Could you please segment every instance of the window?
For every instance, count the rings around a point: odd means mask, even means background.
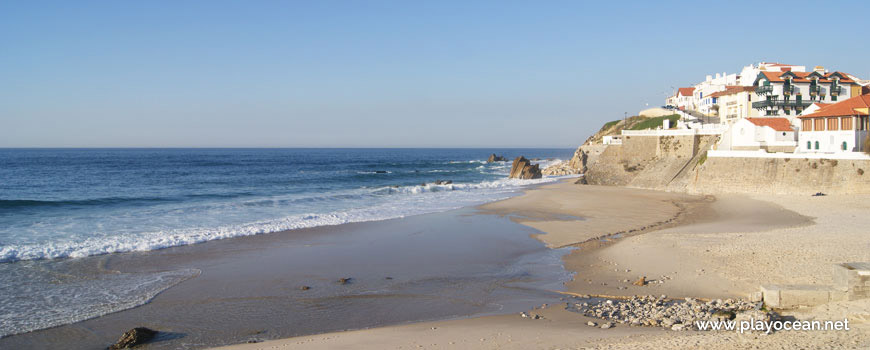
[[[814,130],[817,131],[823,131],[825,130],[824,125],[824,118],[814,118]]]
[[[807,148],[808,150],[812,149],[812,145],[811,141],[807,141]]]
[[[786,115],[790,115],[791,113],[790,109],[785,109],[784,111]]]
[[[839,96],[833,95],[831,97],[831,101],[837,101],[837,97]]]
[[[833,117],[835,118],[827,118],[827,130],[839,130],[839,118]]]
[[[815,141],[815,149],[818,150],[819,150],[819,142],[817,141]]]
[[[801,130],[804,131],[812,131],[812,119],[803,119],[802,121]]]
[[[842,144],[842,146],[841,146],[843,151],[846,151],[847,149],[848,144],[847,143],[845,140]]]
[[[841,130],[853,130],[852,121],[852,117],[843,117],[841,121]]]

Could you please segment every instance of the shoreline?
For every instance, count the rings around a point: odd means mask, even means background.
[[[565,268],[575,273],[573,280],[565,284],[566,294],[601,294],[619,296],[666,294],[670,297],[696,297],[719,298],[744,297],[761,283],[795,282],[794,278],[764,279],[771,277],[752,265],[708,261],[704,255],[718,255],[729,261],[729,254],[754,255],[756,251],[742,252],[733,249],[685,249],[683,244],[690,247],[710,245],[712,241],[721,246],[739,246],[748,251],[757,239],[776,240],[776,234],[800,232],[803,239],[813,240],[818,230],[829,222],[806,214],[807,205],[794,205],[808,200],[800,196],[768,198],[736,195],[721,195],[714,198],[617,187],[575,186],[563,181],[526,190],[523,195],[479,206],[484,212],[504,216],[542,232],[533,236],[551,247],[574,247],[573,251],[562,258]],[[723,332],[673,332],[650,327],[619,327],[607,330],[584,326],[587,321],[601,321],[566,311],[557,305],[544,308],[534,308],[528,312],[543,315],[543,320],[529,320],[513,314],[411,324],[283,339],[254,344],[238,344],[220,349],[262,349],[271,347],[313,349],[345,348],[368,349],[419,347],[428,348],[458,348],[462,344],[485,348],[575,347],[580,346],[635,349],[654,347],[692,348],[701,343],[723,344],[734,341],[735,334]],[[609,219],[604,211],[610,210],[610,219],[623,217],[629,208],[601,209],[602,199],[590,204],[565,199],[564,189],[580,191],[645,197],[640,201],[632,201],[631,224],[621,223],[596,232],[579,232],[580,228],[606,228],[601,222]],[[762,344],[832,344],[850,335],[836,332],[812,333],[796,333],[789,334],[777,333],[763,340]],[[646,224],[637,224],[656,215],[646,216],[637,207],[651,208],[643,200],[661,203],[670,199],[682,205],[662,206],[650,209],[663,218]],[[828,239],[833,249],[823,251],[829,256],[840,256],[838,243]],[[653,283],[643,286],[631,285],[639,274]],[[862,331],[855,343],[870,344],[869,332]],[[849,310],[842,307],[827,311],[827,317]],[[748,279],[741,272],[748,267],[758,275]],[[852,259],[863,259],[861,250],[852,249]],[[857,232],[852,232],[849,240],[861,239]],[[590,215],[591,205],[601,210]],[[587,212],[576,216],[578,206]],[[870,318],[870,311],[866,311],[861,317]],[[753,346],[744,339],[742,343],[747,347]],[[853,224],[851,232],[861,225]],[[835,208],[837,201],[828,201]]]
[[[152,343],[149,348],[202,348],[266,337],[277,338],[347,329],[357,329],[435,320],[456,319],[524,310],[530,301],[545,303],[558,299],[558,294],[550,292],[568,278],[561,268],[553,269],[551,264],[559,264],[561,252],[548,249],[530,237],[534,230],[497,216],[481,215],[474,207],[388,220],[311,228],[207,242],[152,251],[103,255],[59,262],[75,265],[77,270],[127,274],[137,274],[193,268],[200,270],[199,276],[167,289],[143,305],[68,324],[0,338],[0,347],[33,348],[51,348],[64,344],[79,348],[110,345],[127,328],[145,326],[160,330],[168,337]],[[395,316],[384,312],[394,308],[404,310]],[[289,318],[273,311],[284,310],[295,315]],[[353,280],[346,285],[335,281],[346,277]],[[232,318],[226,314],[235,309],[241,312]]]

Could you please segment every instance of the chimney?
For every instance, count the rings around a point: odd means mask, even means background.
[[[825,73],[825,70],[823,66],[815,66],[813,71],[823,74]]]
[[[792,68],[790,67],[782,67],[781,70],[783,72],[788,72],[792,70]]]

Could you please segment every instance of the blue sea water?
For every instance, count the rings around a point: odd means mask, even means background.
[[[0,149],[0,337],[76,322],[144,304],[159,293],[200,273],[195,269],[128,273],[91,267],[80,258],[121,252],[146,251],[233,237],[328,225],[389,219],[453,209],[510,197],[526,186],[555,181],[559,178],[507,180],[510,162],[485,163],[490,152],[509,157],[541,158],[541,166],[572,156],[570,149],[95,149]],[[451,180],[451,185],[434,185],[435,180]]]
[[[573,151],[565,149],[147,149],[0,149],[0,262],[79,257],[129,251],[145,251],[218,239],[319,226],[387,219],[451,209],[506,198],[523,186],[556,180],[552,178],[536,180],[507,180],[510,162],[485,163],[489,153],[494,152],[512,158],[519,155],[544,159],[568,159]],[[452,180],[451,185],[433,185],[435,180]]]

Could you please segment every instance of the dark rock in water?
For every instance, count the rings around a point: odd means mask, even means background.
[[[437,180],[433,183],[436,185],[448,185],[453,183],[452,180]]]
[[[379,170],[377,171],[375,171],[375,173],[380,174],[384,174],[388,173],[387,171]]]
[[[312,288],[309,286],[301,286],[300,289],[301,290],[306,291],[304,290],[309,290]]]
[[[385,277],[386,280],[391,280],[394,278],[387,276],[389,277]]]
[[[339,283],[343,285],[349,284],[351,282],[352,278],[346,277],[348,278],[342,278],[338,280]]]
[[[126,331],[118,341],[118,342],[107,348],[112,350],[132,348],[137,345],[145,343],[154,338],[158,331],[143,327],[139,327]]]
[[[537,163],[532,165],[530,161],[524,157],[522,156],[516,158],[513,162],[509,177],[509,178],[524,179],[538,179],[542,177],[542,173]]]
[[[826,196],[826,194],[821,192],[817,192],[817,193],[812,196]]]
[[[506,158],[502,156],[498,156],[495,154],[491,154],[488,159],[487,162],[488,163],[499,162],[507,161],[507,159]]]

